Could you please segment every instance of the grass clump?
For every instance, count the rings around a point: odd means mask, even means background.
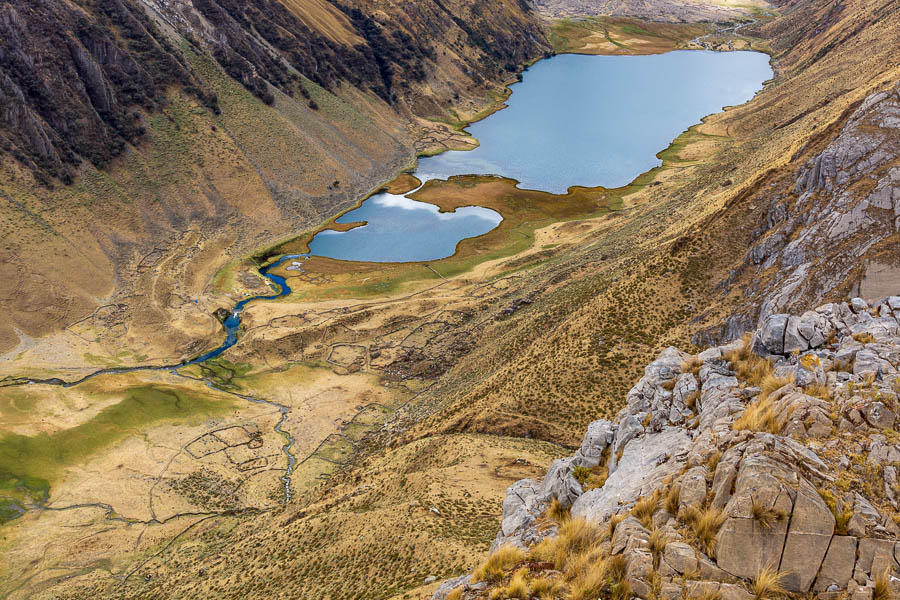
[[[475,570],[473,574],[473,582],[483,581],[496,582],[503,578],[504,572],[525,558],[525,552],[519,548],[511,545],[507,545],[500,548],[489,556],[484,563]]]
[[[528,557],[533,560],[552,563],[557,570],[564,570],[574,558],[589,551],[598,546],[604,538],[602,530],[597,526],[582,518],[569,520],[561,525],[557,536],[545,539],[529,551]]]
[[[886,569],[884,572],[876,576],[873,591],[873,600],[893,600],[893,595],[890,584],[890,570]]]
[[[853,339],[858,342],[864,344],[873,343],[876,341],[874,337],[871,333],[856,333],[852,335]]]
[[[679,510],[680,500],[680,492],[681,490],[679,485],[674,485],[670,487],[664,501],[664,509],[669,513],[673,515],[677,515]]]
[[[570,509],[562,506],[558,499],[554,498],[547,510],[547,516],[558,523],[562,523],[568,520],[570,516]]]
[[[720,461],[722,457],[722,451],[717,450],[711,454],[706,461],[706,465],[708,473],[714,474]]]
[[[784,596],[787,592],[785,588],[781,584],[784,574],[773,567],[767,566],[760,571],[753,580],[751,587],[751,591],[756,599],[760,600]]]
[[[461,585],[454,589],[446,596],[446,600],[461,600],[462,598],[463,586]]]
[[[656,490],[653,494],[644,497],[636,502],[631,512],[634,517],[638,519],[645,528],[652,529],[652,518],[657,508],[659,501],[659,494]]]
[[[767,506],[760,502],[754,499],[751,506],[751,512],[752,518],[760,524],[764,528],[769,529],[777,522],[783,521],[787,516],[785,512],[776,508]]]
[[[514,598],[522,600],[527,600],[529,597],[529,586],[526,578],[529,572],[528,567],[523,567],[516,571],[508,584],[504,590],[504,594],[505,598]]]
[[[853,517],[854,513],[851,508],[845,507],[841,501],[829,490],[825,489],[818,489],[819,494],[822,498],[833,514],[835,519],[835,526],[834,535],[848,535],[849,520]]]
[[[691,373],[696,375],[701,367],[703,362],[697,355],[692,355],[682,361],[681,366],[681,373]]]
[[[612,539],[615,533],[616,528],[620,522],[624,520],[626,516],[624,513],[620,513],[611,516],[608,522],[608,530],[607,534],[610,539]]]
[[[725,519],[725,515],[722,510],[713,508],[708,508],[700,510],[689,506],[684,513],[684,517],[698,541],[703,547],[706,554],[711,557],[715,558],[716,540],[716,536]]]

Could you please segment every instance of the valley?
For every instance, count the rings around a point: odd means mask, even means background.
[[[204,94],[215,93],[218,114],[184,88],[167,87],[162,109],[147,111],[145,138],[105,165],[83,164],[70,184],[35,185],[35,175],[4,153],[0,181],[5,248],[0,306],[9,308],[0,338],[0,595],[11,598],[429,598],[443,579],[464,575],[480,564],[497,532],[507,487],[524,477],[541,478],[552,460],[572,454],[590,421],[614,418],[646,365],[670,344],[690,351],[735,339],[775,312],[865,293],[892,289],[897,255],[896,225],[858,219],[827,248],[815,250],[814,217],[784,219],[827,200],[840,215],[839,195],[890,212],[897,158],[892,99],[900,68],[894,56],[898,23],[890,2],[847,1],[839,10],[813,0],[721,8],[721,24],[660,22],[633,8],[540,8],[542,16],[503,1],[495,21],[478,2],[459,2],[462,20],[437,2],[399,19],[397,2],[359,2],[361,13],[322,0],[298,5],[259,1],[240,20],[228,2],[147,3],[162,34],[174,40]],[[516,74],[552,51],[616,55],[670,53],[703,46],[720,50],[759,49],[771,55],[774,77],[759,91],[690,127],[620,187],[569,187],[550,193],[467,168],[432,179],[427,165],[489,149],[477,130],[513,109],[493,112],[516,99]],[[345,216],[389,194],[409,194],[399,211],[424,202],[446,216],[479,206],[503,217],[482,235],[459,233],[454,253],[422,262],[351,262],[316,255],[314,239],[324,230],[363,231]],[[338,64],[382,33],[398,22],[407,33],[446,23],[441,43],[397,59],[386,100],[384,72],[369,82],[335,70],[318,81],[283,74],[261,54],[260,36],[290,57],[286,73],[298,70],[305,49],[262,28],[259,15],[282,14],[325,36]],[[850,175],[821,175],[840,190],[815,183],[807,165],[837,152]],[[216,38],[227,34],[260,81],[227,71],[245,64],[215,55]],[[879,150],[864,161],[839,145],[854,136]],[[685,1],[706,18],[717,4]],[[817,196],[797,194],[801,179]],[[509,57],[494,57],[485,49],[502,47]]]

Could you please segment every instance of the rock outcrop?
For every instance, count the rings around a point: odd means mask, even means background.
[[[558,534],[561,509],[569,508],[571,518],[599,524],[611,522],[612,537],[603,545],[603,556],[623,556],[632,593],[641,598],[695,596],[712,592],[724,598],[749,598],[753,582],[767,569],[787,591],[831,598],[844,594],[871,599],[877,578],[896,589],[900,583],[897,468],[900,464],[900,447],[893,427],[900,404],[900,297],[894,296],[872,305],[857,298],[848,303],[827,304],[799,315],[770,314],[752,336],[692,356],[670,347],[661,353],[626,397],[627,405],[614,421],[592,422],[581,446],[572,457],[555,461],[543,481],[522,480],[510,487],[503,508],[503,523],[491,551],[510,544],[527,551]],[[442,587],[436,599],[463,585],[466,599],[476,597],[490,586],[463,577]],[[593,476],[601,470],[608,474],[604,481]],[[552,570],[548,577],[566,577]]]

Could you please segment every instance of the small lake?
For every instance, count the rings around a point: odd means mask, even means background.
[[[440,212],[436,205],[416,201],[401,195],[382,193],[365,200],[360,207],[337,218],[337,223],[351,223],[365,221],[366,225],[343,232],[325,230],[317,234],[309,245],[310,254],[343,260],[377,262],[403,262],[435,260],[453,255],[459,241],[489,232],[503,220],[497,211],[481,207],[461,207],[452,212]]]
[[[523,74],[523,81],[513,85],[507,107],[466,129],[481,142],[473,151],[453,151],[420,159],[415,175],[422,181],[469,174],[500,175],[518,180],[520,188],[563,194],[572,186],[616,188],[628,184],[640,174],[662,164],[656,156],[687,128],[700,122],[703,117],[750,100],[773,75],[767,54],[752,52],[677,51],[659,55],[641,56],[603,56],[559,55],[536,63]],[[440,213],[435,206],[384,193],[372,196],[357,209],[339,218],[340,223],[367,221],[368,225],[345,232],[320,231],[309,246],[313,255],[353,261],[394,262],[433,260],[452,255],[459,241],[491,231],[501,220],[495,211],[474,207],[461,208],[452,213]]]

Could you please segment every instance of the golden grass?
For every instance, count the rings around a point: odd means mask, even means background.
[[[670,487],[664,501],[664,509],[669,513],[673,515],[677,515],[679,510],[680,500],[680,485],[674,485]]]
[[[631,512],[633,516],[639,520],[643,526],[649,529],[652,528],[652,518],[657,508],[660,499],[658,490],[652,494],[639,499],[635,504]]]
[[[446,600],[461,600],[462,598],[463,586],[461,585],[454,589],[446,596]]]
[[[873,600],[893,600],[893,594],[890,583],[890,570],[886,569],[884,572],[876,576],[873,591]]]
[[[525,552],[519,548],[511,545],[507,545],[500,548],[488,557],[485,562],[474,571],[473,576],[473,582],[486,581],[496,582],[503,578],[504,572],[525,558]]]
[[[873,335],[869,333],[855,333],[857,334],[852,334],[852,338],[856,341],[863,344],[873,343],[876,341]]]
[[[660,528],[652,531],[648,542],[649,548],[654,559],[656,564],[662,555],[669,541],[664,530]]]
[[[831,389],[826,385],[817,383],[803,388],[803,392],[808,395],[827,401],[831,401],[832,399]]]
[[[702,366],[703,362],[698,356],[692,355],[682,361],[681,366],[681,373],[692,373],[696,375],[699,371],[700,367]]]
[[[725,514],[721,509],[709,508],[699,510],[693,507],[688,507],[684,512],[684,519],[690,526],[693,533],[699,542],[703,547],[707,555],[714,558],[716,547],[716,535],[725,519]]]
[[[720,461],[722,457],[722,451],[717,450],[708,457],[706,464],[707,470],[709,474],[714,474]]]
[[[529,596],[529,588],[527,578],[529,570],[526,566],[517,570],[504,590],[504,594],[506,598],[514,598],[522,600],[526,600]]]
[[[762,527],[767,529],[772,527],[775,523],[784,520],[787,516],[785,512],[763,504],[754,499],[751,506],[751,514],[753,519],[759,523]]]
[[[562,523],[566,521],[570,518],[570,509],[562,506],[558,499],[554,498],[551,503],[546,512],[547,516],[558,523]]]
[[[624,520],[626,516],[624,513],[620,513],[611,516],[608,522],[608,532],[607,534],[610,539],[612,539],[615,533],[616,528],[620,522]]]
[[[690,600],[722,600],[723,598],[722,593],[717,589],[704,588],[700,594],[690,596]]]
[[[545,539],[529,550],[528,557],[534,560],[552,563],[557,570],[566,569],[573,558],[590,551],[599,545],[604,538],[604,533],[597,525],[588,522],[582,518],[568,520],[561,525],[557,536]]]
[[[751,590],[757,600],[774,598],[783,596],[788,592],[781,584],[784,574],[773,567],[767,566],[760,571],[753,580]]]

